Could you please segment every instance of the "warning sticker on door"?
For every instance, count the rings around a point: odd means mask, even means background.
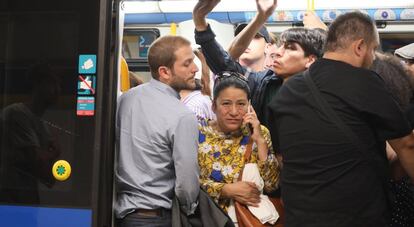
[[[85,76],[83,75],[79,75],[78,78],[78,94],[81,95],[91,95],[95,94],[96,81],[96,77],[91,75],[87,75]]]
[[[77,115],[80,116],[92,116],[94,115],[95,103],[95,97],[85,96],[83,97],[81,96],[77,98]]]
[[[95,74],[96,72],[96,55],[79,55],[79,69],[78,67],[79,74]]]

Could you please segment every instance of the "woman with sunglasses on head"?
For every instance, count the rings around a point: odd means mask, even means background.
[[[216,78],[214,87],[212,108],[216,116],[216,120],[207,120],[201,119],[199,127],[199,148],[198,159],[200,167],[200,180],[201,185],[207,192],[230,216],[235,221],[234,212],[227,210],[234,200],[249,206],[258,206],[261,192],[258,188],[255,183],[242,181],[238,181],[239,175],[245,164],[244,155],[250,140],[253,144],[250,159],[250,163],[256,163],[259,169],[260,175],[264,182],[264,191],[269,192],[275,190],[278,186],[280,167],[272,148],[269,131],[265,127],[261,125],[254,110],[249,103],[250,90],[244,77],[234,72],[222,72]]]

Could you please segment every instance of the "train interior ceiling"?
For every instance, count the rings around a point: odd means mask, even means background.
[[[333,0],[329,1],[315,0],[301,0],[295,1],[279,0],[276,11],[270,16],[266,24],[269,31],[277,35],[286,29],[297,26],[303,26],[302,20],[304,12],[309,9],[314,11],[327,25],[340,14],[351,11],[359,10],[371,16],[376,21],[381,40],[381,47],[383,51],[392,53],[395,49],[410,43],[414,42],[414,2],[409,0],[387,1],[363,1],[353,0],[345,1]],[[195,47],[193,31],[194,27],[191,20],[192,10],[198,0],[162,0],[160,1],[127,1],[121,2],[120,11],[120,27],[123,31],[122,48],[122,55],[126,60],[130,70],[144,82],[149,80],[150,76],[146,58],[148,47],[157,37],[169,34],[181,35],[189,39]],[[234,4],[234,0],[222,0],[208,17],[219,41],[224,47],[228,46],[234,36],[233,31],[237,24],[250,21],[256,13],[255,0],[239,0],[238,4]]]

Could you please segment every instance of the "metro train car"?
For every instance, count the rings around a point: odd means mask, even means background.
[[[115,164],[115,118],[118,96],[130,87],[128,75],[132,71],[145,83],[150,77],[147,58],[148,48],[156,38],[169,34],[184,36],[193,42],[193,27],[190,14],[197,0],[122,1],[118,0],[59,1],[43,0],[33,1],[11,0],[0,0],[0,143],[0,227],[114,227],[113,208],[114,188],[113,179]],[[414,0],[359,1],[355,0],[342,1],[302,0],[293,1],[279,0],[277,9],[266,22],[267,29],[276,35],[289,27],[300,26],[305,10],[314,10],[327,25],[340,14],[354,10],[361,10],[376,20],[383,50],[390,52],[401,46],[414,42]],[[238,0],[236,5],[234,0],[223,0],[208,17],[218,36],[218,40],[226,47],[234,37],[233,30],[237,24],[250,21],[255,14],[256,8],[254,0]],[[12,125],[9,119],[14,119]]]
[[[414,38],[414,1],[360,1],[356,0],[344,1],[335,0],[329,1],[308,0],[292,1],[278,1],[277,8],[267,21],[266,26],[268,30],[276,35],[289,28],[297,26],[303,26],[302,19],[305,11],[310,9],[314,11],[327,25],[339,15],[346,12],[358,10],[370,15],[376,21],[381,41],[382,51],[392,53],[395,49],[413,42]],[[124,30],[122,55],[126,58],[131,71],[137,72],[145,82],[150,76],[145,61],[145,51],[151,41],[160,36],[167,34],[177,34],[185,37],[194,43],[194,29],[191,19],[191,13],[196,1],[177,0],[173,1],[150,1],[140,2],[128,1],[124,2],[121,8]],[[237,24],[250,21],[255,16],[256,6],[254,1],[242,0],[235,4],[230,0],[222,0],[208,17],[216,33],[218,42],[227,47],[234,36],[233,30]]]

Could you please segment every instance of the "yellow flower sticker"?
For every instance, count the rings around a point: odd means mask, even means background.
[[[69,163],[67,161],[63,160],[59,160],[55,162],[52,168],[52,173],[56,180],[63,181],[67,180],[70,177],[71,173],[71,167]]]

